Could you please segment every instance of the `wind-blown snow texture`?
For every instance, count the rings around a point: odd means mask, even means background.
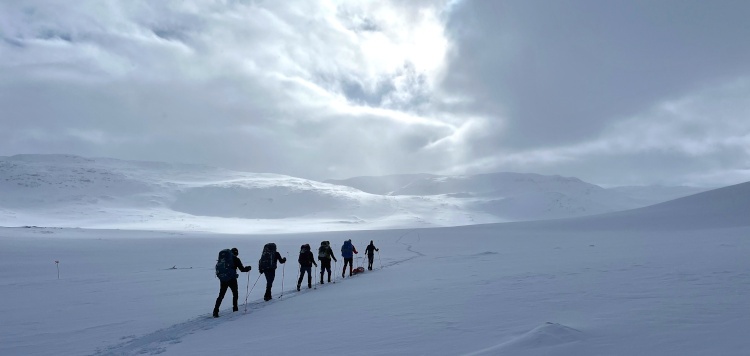
[[[641,207],[700,191],[689,188],[678,190],[672,187],[628,188],[622,192],[604,188],[572,178],[531,174],[505,173],[450,177],[421,174],[355,178],[327,183],[280,175],[238,172],[205,166],[129,161],[61,155],[17,155],[0,159],[0,226],[45,226],[97,228],[159,229],[243,233],[349,230],[453,226],[582,216]],[[644,199],[643,189],[648,189],[656,199]]]
[[[750,183],[744,183],[637,210],[572,219],[425,229],[302,233],[267,235],[225,235],[184,232],[152,232],[50,228],[0,228],[0,316],[0,355],[12,355],[122,355],[155,354],[166,355],[247,354],[478,355],[746,355],[750,345],[746,332],[750,327],[750,218]],[[219,319],[209,317],[219,287],[212,266],[220,249],[236,245],[244,262],[256,266],[263,244],[273,240],[292,262],[277,273],[273,302],[261,301],[263,278],[248,296],[247,312],[231,313],[229,298],[224,301]],[[296,251],[303,242],[317,246],[321,240],[331,240],[336,252],[344,239],[351,239],[361,252],[371,239],[380,249],[375,270],[298,293],[294,289]],[[259,275],[255,270],[240,276],[240,303]],[[54,260],[60,261],[59,281]]]

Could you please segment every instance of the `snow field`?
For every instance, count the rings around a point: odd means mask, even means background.
[[[232,355],[263,354],[293,355],[303,351],[310,354],[409,355],[710,355],[744,355],[750,344],[744,331],[750,329],[750,260],[750,228],[680,230],[594,231],[544,228],[535,223],[454,228],[251,236],[179,234],[127,231],[100,231],[57,229],[0,229],[0,293],[3,297],[0,355],[116,354],[206,355],[219,352]],[[263,276],[249,297],[248,313],[230,313],[231,296],[225,297],[219,319],[209,317],[218,289],[218,280],[212,275],[216,255],[221,248],[238,246],[243,263],[252,265],[250,284],[258,277],[256,266],[264,242],[276,241],[283,256],[290,252],[284,280],[285,296],[262,303]],[[351,238],[361,255],[371,238],[381,250],[384,268],[309,291],[294,293],[297,249],[305,242],[318,247],[320,240],[331,240],[335,253],[346,238]],[[248,276],[240,274],[240,305],[244,302]],[[274,297],[281,293],[281,268],[274,286]],[[54,260],[60,260],[61,279],[57,281]]]

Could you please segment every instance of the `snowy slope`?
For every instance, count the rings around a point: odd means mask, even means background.
[[[419,174],[353,178],[339,182],[355,186],[339,185],[280,175],[239,172],[209,166],[129,161],[61,155],[19,155],[0,158],[0,226],[50,226],[96,228],[167,229],[239,233],[291,232],[290,227],[311,231],[455,226],[472,224],[572,217],[618,211],[644,206],[648,199],[634,199],[626,195],[572,178],[531,174],[504,173],[450,177]]]
[[[577,178],[523,173],[497,173],[461,176],[411,175],[400,175],[376,177],[359,177],[335,182],[366,191],[385,191],[394,196],[407,195],[448,197],[460,199],[469,210],[487,213],[500,218],[503,222],[512,221],[537,220],[583,216],[630,209],[655,204],[704,191],[702,188],[657,186],[645,187],[620,187],[605,189],[596,185],[584,182]]]
[[[544,221],[539,224],[547,226],[599,229],[628,230],[633,229],[679,229],[683,230],[750,226],[750,182],[739,184],[712,190],[654,205],[641,208],[593,216],[574,218],[556,221]]]
[[[644,206],[651,205],[703,192],[711,189],[712,188],[707,188],[687,186],[674,186],[653,185],[649,186],[628,186],[607,188],[610,190],[629,197],[637,201]]]
[[[383,230],[274,235],[226,235],[135,231],[34,228],[0,229],[0,313],[0,355],[205,355],[209,354],[340,355],[660,355],[746,355],[750,345],[746,332],[750,326],[750,258],[750,222],[747,218],[748,183],[627,212],[575,219],[408,230]],[[265,242],[276,241],[282,254],[293,261],[300,244],[331,240],[336,251],[344,239],[351,239],[360,251],[372,239],[379,248],[374,271],[341,280],[299,293],[294,290],[295,264],[283,266],[277,273],[273,302],[261,301],[263,278],[254,270],[240,277],[240,312],[231,313],[229,299],[225,299],[218,320],[209,316],[219,286],[212,271],[217,252],[224,247],[238,246],[243,263],[254,265]],[[610,224],[615,217],[638,225],[638,229]],[[55,260],[60,261],[61,279],[57,279]]]
[[[276,220],[287,220],[289,226],[303,227],[309,231],[372,228],[460,225],[500,220],[485,213],[467,211],[458,204],[447,204],[445,198],[391,197],[369,194],[352,188],[281,175],[238,172],[208,166],[126,161],[102,158],[93,159],[66,155],[19,155],[0,159],[0,225],[9,226],[31,225],[100,228],[168,229],[237,232],[279,230],[284,224]]]
[[[434,178],[438,177],[430,174],[402,174],[400,175],[370,176],[362,176],[339,180],[331,179],[324,181],[327,183],[352,187],[368,193],[382,195],[390,195],[394,192],[410,184],[416,180]]]

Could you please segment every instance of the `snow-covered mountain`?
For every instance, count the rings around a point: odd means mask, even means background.
[[[687,230],[717,228],[728,228],[744,226],[750,226],[750,182],[747,182],[712,190],[641,208],[598,215],[573,218],[556,221],[546,221],[538,223],[545,226],[569,227],[604,230],[665,229],[666,228]]]
[[[606,189],[573,177],[549,176],[536,174],[503,172],[497,173],[461,176],[413,175],[396,175],[377,177],[359,177],[329,182],[350,186],[364,191],[386,193],[392,196],[438,196],[461,199],[469,210],[488,213],[505,221],[523,221],[582,216],[630,209],[651,205],[705,191],[705,188],[656,186],[644,187],[618,187]]]
[[[89,158],[67,155],[17,155],[10,157],[0,157],[0,226],[21,226],[25,225],[102,228],[168,229],[234,232],[274,232],[291,226],[312,231],[444,226],[571,217],[603,213],[635,208],[659,201],[649,201],[641,196],[632,197],[621,191],[607,189],[572,178],[532,174],[502,173],[467,176],[439,176],[423,174],[352,178],[347,180],[322,182],[275,174],[240,172],[202,165],[128,161],[105,158]]]
[[[436,178],[439,176],[428,174],[403,174],[399,175],[371,176],[362,176],[338,180],[334,179],[324,180],[327,183],[352,187],[368,193],[380,195],[392,195],[397,191],[415,181],[422,179]]]

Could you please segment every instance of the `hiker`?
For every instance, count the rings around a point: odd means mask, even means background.
[[[233,312],[238,311],[238,284],[237,280],[238,276],[236,269],[238,269],[242,272],[248,272],[251,270],[251,266],[244,267],[241,261],[238,257],[238,248],[233,248],[230,250],[222,250],[219,254],[216,266],[216,274],[220,281],[220,292],[215,304],[213,311],[213,318],[219,318],[219,308],[226,293],[228,287],[231,289],[233,297]]]
[[[331,248],[330,247],[330,241],[322,241],[319,250],[318,259],[321,263],[320,284],[324,284],[324,272],[327,271],[328,273],[328,282],[331,283],[331,259],[337,262],[337,261]]]
[[[342,257],[344,258],[344,266],[342,272],[342,278],[346,277],[345,276],[346,268],[348,263],[349,269],[349,276],[352,276],[353,260],[353,254],[358,254],[357,250],[352,244],[351,239],[347,239],[344,243],[341,248]]]
[[[277,266],[277,262],[284,264],[287,259],[282,257],[276,250],[276,243],[267,243],[264,247],[259,263],[259,272],[265,275],[267,283],[266,290],[264,297],[264,301],[268,301],[272,299],[271,292]]]
[[[372,239],[369,245],[368,245],[366,249],[366,253],[368,258],[368,270],[372,270],[372,266],[374,261],[374,255],[375,251],[379,251],[379,249],[375,247],[373,242]]]
[[[312,265],[318,266],[314,260],[314,256],[312,252],[309,244],[303,244],[301,248],[299,256],[298,261],[300,265],[300,274],[297,285],[297,291],[300,291],[301,284],[306,271],[308,279],[308,288],[312,288],[312,278],[311,273]]]

